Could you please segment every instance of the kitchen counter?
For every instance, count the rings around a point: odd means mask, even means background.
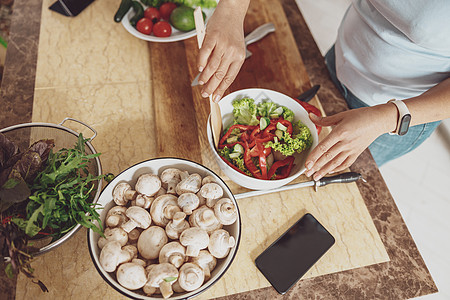
[[[93,144],[100,153],[104,172],[116,173],[137,162],[157,156],[177,156],[201,162],[221,174],[204,147],[206,136],[204,128],[209,105],[200,95],[199,87],[190,88],[190,83],[195,76],[196,38],[174,43],[149,43],[137,40],[111,19],[120,0],[96,1],[75,19],[64,17],[46,9],[54,1],[40,0],[15,0],[13,17],[2,85],[0,91],[2,109],[0,113],[0,128],[20,123],[40,121],[58,123],[67,115],[89,123],[100,133]],[[346,185],[327,186],[315,193],[310,189],[280,193],[275,196],[263,198],[269,204],[282,200],[285,207],[276,213],[282,218],[276,229],[265,223],[273,231],[256,246],[247,239],[253,233],[251,217],[243,215],[243,240],[237,257],[225,277],[198,298],[249,299],[305,298],[350,299],[403,299],[434,293],[437,289],[409,232],[369,152],[365,151],[350,169],[361,173],[367,181]],[[322,85],[314,101],[328,116],[347,109],[345,102],[330,80],[322,57],[294,0],[252,0],[244,26],[246,33],[266,22],[274,22],[277,31],[249,48],[253,55],[246,62],[229,92],[250,87],[273,89],[294,97],[314,84]],[[294,217],[303,212],[312,212],[338,237],[336,247],[284,296],[279,296],[253,268],[250,261],[295,221]],[[0,277],[0,299],[82,297],[122,298],[120,294],[103,282],[89,258],[86,243],[86,230],[80,230],[72,239],[52,252],[37,258],[33,264],[37,275],[51,291],[46,295],[21,275],[16,282]],[[242,213],[251,204],[258,205],[261,200],[251,198],[238,201]],[[336,209],[335,203],[340,203],[343,213]],[[229,183],[234,192],[242,189]],[[245,276],[256,279],[248,284]],[[75,272],[76,276],[68,276],[69,270]],[[173,115],[180,116],[166,122]]]

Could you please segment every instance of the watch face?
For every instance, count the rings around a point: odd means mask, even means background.
[[[409,126],[411,118],[411,115],[409,114],[407,114],[403,116],[401,120],[398,132],[398,135],[405,135],[407,133]]]

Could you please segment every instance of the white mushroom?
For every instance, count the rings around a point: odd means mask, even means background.
[[[136,290],[143,287],[147,281],[147,277],[145,273],[145,270],[143,266],[135,263],[124,263],[118,267],[116,274],[118,283],[124,287],[130,290]]]
[[[222,227],[222,225],[215,215],[213,210],[205,205],[195,210],[189,218],[189,222],[192,228],[193,227],[199,227],[205,230],[209,234],[215,230],[216,230]]]
[[[228,198],[223,198],[219,200],[218,200],[214,206],[214,212],[217,218],[220,222],[221,224],[226,225],[230,225],[234,223],[237,219],[237,209],[233,202]]]
[[[145,268],[147,275],[149,273],[152,268],[156,266],[156,264],[148,264],[146,268]]]
[[[211,175],[209,175],[205,177],[202,180],[202,185],[204,185],[208,183],[216,183],[216,179]]]
[[[128,242],[129,244],[133,244],[136,243],[140,235],[141,231],[141,229],[135,228],[129,232],[128,235]]]
[[[161,181],[165,184],[167,185],[167,193],[175,195],[176,193],[175,189],[177,184],[181,181],[181,179],[180,175],[181,171],[178,169],[174,168],[170,168],[165,170],[161,173]]]
[[[129,219],[129,221],[128,221],[122,225],[122,227],[126,232],[130,232],[132,230],[137,227],[144,229],[148,228],[150,225],[152,220],[150,215],[148,211],[138,206],[132,206],[127,209],[126,214]]]
[[[120,226],[127,221],[128,221],[128,216],[127,218],[126,213],[127,207],[118,205],[113,207],[108,211],[106,216],[105,221],[107,227],[116,227]]]
[[[130,262],[140,265],[145,268],[147,264],[146,261],[142,260],[144,259],[135,258]]]
[[[122,247],[123,252],[124,251],[128,251],[129,252],[131,256],[131,260],[135,259],[136,257],[137,259],[138,254],[138,250],[136,246],[132,245],[126,245]]]
[[[197,195],[193,193],[184,193],[179,196],[177,201],[178,205],[183,211],[186,215],[191,215],[193,210],[195,210],[199,205],[199,199]]]
[[[180,236],[180,242],[182,245],[187,247],[186,251],[186,255],[191,257],[195,257],[199,255],[199,251],[206,248],[209,243],[209,238],[208,233],[204,230],[200,228],[196,227],[191,227],[182,232]]]
[[[226,257],[230,251],[230,249],[234,247],[235,245],[235,240],[233,236],[230,236],[229,232],[225,230],[221,229],[214,231],[210,236],[210,238],[208,248],[209,252],[215,257],[220,259]]]
[[[148,284],[148,280],[145,286],[144,284],[143,290],[146,295],[149,296],[156,293],[158,288],[153,287]]]
[[[169,222],[165,228],[166,233],[169,238],[174,240],[179,239],[180,234],[186,229],[190,227],[189,222],[185,220],[186,214],[183,212],[178,212],[174,214],[173,219]]]
[[[212,256],[208,250],[201,250],[198,256],[190,259],[190,262],[192,262],[196,264],[202,268],[204,272],[205,276],[205,281],[206,281],[211,277],[210,273],[215,267],[217,263],[217,260],[213,255]]]
[[[100,237],[97,244],[100,249],[102,249],[108,242],[113,241],[118,241],[121,247],[126,245],[126,244],[128,240],[128,236],[127,233],[121,228],[117,227],[115,228],[106,228],[104,231],[104,236],[106,237]]]
[[[199,207],[204,206],[202,205],[206,205],[206,198],[205,198],[202,196],[200,191],[196,193],[196,194],[199,199]]]
[[[114,272],[118,265],[129,261],[133,258],[130,252],[126,250],[122,250],[120,243],[116,241],[111,241],[106,244],[103,248],[100,253],[100,257],[99,258],[100,264],[106,272]]]
[[[182,180],[186,179],[190,175],[188,171],[181,171],[180,175],[181,179]]]
[[[113,198],[114,202],[118,205],[125,205],[127,204],[129,200],[133,200],[134,199],[136,195],[136,191],[132,190],[130,185],[127,183],[123,182],[116,185],[113,191]]]
[[[153,197],[155,198],[162,195],[166,194],[167,192],[165,188],[161,187],[158,191]]]
[[[162,195],[156,198],[153,202],[150,208],[150,213],[152,217],[153,222],[157,225],[165,227],[173,217],[175,213],[181,211],[177,203],[177,197],[173,195],[168,194]]]
[[[156,175],[150,174],[142,174],[138,179],[135,188],[138,193],[143,194],[150,197],[154,195],[158,192],[161,187],[161,182],[160,178]]]
[[[186,291],[179,285],[179,281],[178,280],[176,281],[172,284],[172,290],[176,293],[182,293]]]
[[[137,206],[141,207],[145,209],[149,209],[154,198],[152,197],[147,196],[143,194],[138,194],[136,197],[134,205]]]
[[[168,241],[168,239],[164,229],[158,226],[150,226],[149,228],[143,231],[139,237],[137,245],[138,250],[141,256],[146,259],[154,259],[159,257],[159,253],[161,249]]]
[[[215,204],[219,198],[223,197],[223,190],[221,186],[216,183],[208,183],[204,185],[203,185],[200,190],[200,194],[205,198],[206,198],[206,204],[207,206],[212,208]]]
[[[178,271],[172,264],[168,263],[161,263],[163,264],[158,264],[151,268],[148,274],[148,280],[147,285],[151,285],[149,286],[160,289],[162,295],[165,299],[171,296],[173,293],[171,285],[177,280],[178,276]]]
[[[201,184],[202,179],[200,175],[196,173],[190,175],[186,178],[179,182],[176,187],[176,193],[179,195],[189,192],[192,193],[196,193],[200,190]]]
[[[148,264],[146,268],[145,266],[145,270],[147,275],[147,283],[144,285],[143,290],[146,295],[149,296],[156,293],[159,288],[153,287],[149,284],[148,279],[148,275],[152,268],[153,268],[157,265],[155,264]]]
[[[203,284],[204,280],[204,272],[201,267],[194,263],[186,263],[180,268],[178,280],[180,287],[187,291],[193,291],[199,288]]]
[[[185,247],[182,245],[177,241],[173,241],[163,246],[159,254],[159,263],[166,263],[166,262],[170,263],[176,267],[178,269],[185,261],[186,256],[185,255]]]

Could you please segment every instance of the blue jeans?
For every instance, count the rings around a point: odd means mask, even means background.
[[[441,122],[433,122],[410,127],[407,133],[403,136],[384,134],[379,137],[369,145],[369,149],[374,159],[378,166],[381,166],[387,162],[403,155],[411,151],[420,145],[429,137],[439,124]],[[363,107],[367,107],[368,105],[359,99],[337,79],[335,59],[335,49],[334,46],[325,54],[325,62],[330,74],[332,80],[344,97],[350,109],[353,109]]]

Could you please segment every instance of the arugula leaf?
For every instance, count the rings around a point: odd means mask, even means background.
[[[97,232],[102,233],[102,228],[99,216],[95,209],[98,205],[91,202],[92,198],[92,194],[96,186],[96,182],[104,176],[94,176],[87,171],[87,167],[91,159],[101,154],[84,154],[86,140],[81,134],[76,144],[73,148],[60,150],[55,153],[49,152],[47,164],[44,170],[37,175],[31,187],[33,194],[29,197],[29,201],[26,208],[27,214],[26,222],[29,227],[33,224],[42,230],[51,230],[50,234],[56,239],[73,228],[76,224],[80,224]],[[28,234],[36,233],[30,229],[25,232]]]
[[[41,227],[39,227],[34,223],[38,221],[39,214],[43,214],[44,208],[44,207],[42,204],[38,209],[34,211],[30,218],[26,221],[27,223],[25,230],[25,232],[28,236],[32,237],[38,233],[40,231]]]

